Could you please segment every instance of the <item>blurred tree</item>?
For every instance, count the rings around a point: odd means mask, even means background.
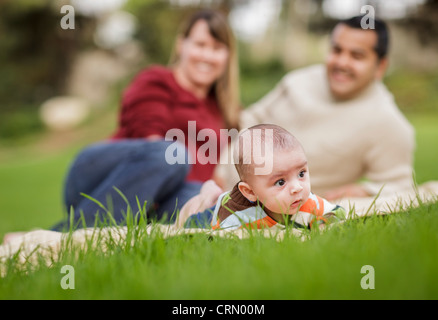
[[[71,60],[84,42],[84,32],[88,20],[80,16],[75,16],[76,30],[63,30],[59,24],[62,17],[60,1],[52,0],[5,0],[0,2],[0,137],[19,135],[20,130],[27,130],[24,124],[33,121],[23,121],[23,112],[35,115],[41,102],[54,95],[62,93]],[[20,120],[14,123],[17,113]]]
[[[159,1],[149,0],[145,1],[133,0],[129,0],[125,6],[125,10],[135,15],[138,22],[137,30],[135,37],[141,43],[147,59],[144,64],[154,63],[167,64],[177,29],[179,23],[183,14],[182,10],[178,10],[170,5],[165,1]]]
[[[424,4],[420,6],[416,13],[408,17],[404,20],[400,21],[400,24],[402,24],[407,28],[415,30],[421,43],[424,45],[435,45],[438,49],[438,44],[437,40],[438,36],[438,0],[427,0]]]

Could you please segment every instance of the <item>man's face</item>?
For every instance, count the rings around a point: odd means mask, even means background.
[[[361,93],[370,83],[383,77],[387,63],[386,59],[379,59],[374,49],[377,43],[377,34],[372,30],[367,30],[352,28],[344,24],[338,24],[333,31],[331,41],[331,49],[326,61],[326,66],[330,90],[336,100],[347,100],[355,97]]]

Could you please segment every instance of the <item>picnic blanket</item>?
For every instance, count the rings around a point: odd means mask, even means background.
[[[81,229],[68,233],[63,233],[45,230],[34,230],[12,239],[7,243],[0,246],[0,276],[5,276],[7,259],[14,258],[18,264],[30,263],[30,265],[43,261],[49,266],[58,260],[63,251],[67,248],[77,248],[85,250],[91,247],[98,247],[102,252],[106,250],[105,246],[108,239],[113,243],[127,240],[129,232],[128,227],[108,227],[97,230],[93,228]],[[371,215],[390,214],[404,210],[408,208],[415,207],[422,203],[438,202],[438,181],[432,181],[414,188],[390,196],[362,198],[348,198],[340,200],[338,204],[344,207],[348,214],[347,219],[353,219]],[[216,230],[191,228],[187,229],[176,227],[172,225],[148,225],[144,231],[149,236],[159,233],[162,238],[202,233],[209,237],[227,237],[242,239],[252,236],[256,233],[262,236],[274,238],[280,242],[286,236],[293,236],[305,241],[306,237],[300,229],[276,230],[267,229],[255,230],[240,229],[236,230]]]
[[[339,201],[336,203],[338,204],[346,209],[348,214],[348,218],[356,218],[374,214],[384,215],[402,211],[412,207],[416,207],[422,203],[426,203],[438,201],[438,181],[430,181],[419,186],[415,186],[409,189],[395,193],[391,195],[387,194],[383,196],[379,195],[375,197],[353,198],[346,198]]]

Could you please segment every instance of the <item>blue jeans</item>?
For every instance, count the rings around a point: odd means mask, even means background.
[[[178,152],[185,155],[184,164],[168,164],[165,158],[165,152],[169,145],[176,142],[156,141],[151,142],[143,139],[130,139],[111,142],[97,143],[86,148],[79,154],[71,166],[65,181],[64,200],[68,214],[73,210],[75,226],[83,227],[81,216],[82,213],[87,227],[95,225],[96,218],[103,220],[108,218],[108,214],[95,202],[85,197],[81,193],[88,195],[109,209],[115,221],[119,224],[123,223],[125,219],[128,205],[123,198],[113,187],[117,187],[126,198],[134,215],[138,210],[137,197],[142,207],[146,200],[146,210],[148,218],[160,220],[170,223],[174,221],[176,213],[189,199],[199,193],[202,183],[192,182],[187,182],[186,177],[190,169],[187,159],[188,152],[182,144],[178,145]],[[70,228],[69,217],[56,225],[51,229],[60,231]]]

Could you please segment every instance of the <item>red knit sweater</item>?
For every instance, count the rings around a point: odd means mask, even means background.
[[[196,121],[196,138],[201,129],[211,129],[215,132],[217,157],[219,157],[220,135],[220,129],[225,128],[223,118],[219,109],[214,94],[209,95],[205,100],[200,100],[191,93],[182,88],[176,81],[171,70],[161,66],[152,66],[138,74],[130,85],[125,91],[122,100],[122,106],[119,118],[119,127],[112,139],[146,138],[151,135],[160,135],[164,137],[169,129],[181,129],[185,136],[185,145],[189,146],[189,121]],[[190,151],[196,160],[187,179],[191,181],[205,181],[211,178],[217,160],[213,163],[201,164],[195,156],[194,151]],[[206,144],[206,141],[191,141],[196,147],[196,153],[202,145]]]

